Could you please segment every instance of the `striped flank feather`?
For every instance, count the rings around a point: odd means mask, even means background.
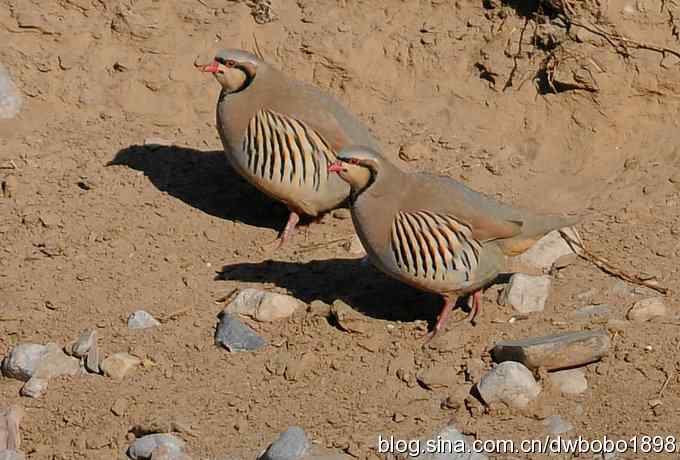
[[[399,212],[392,224],[391,231],[391,249],[398,266],[403,271],[415,277],[434,280],[445,280],[448,274],[455,272],[461,272],[465,274],[465,279],[469,281],[471,273],[478,267],[481,244],[472,238],[470,228],[450,216],[423,211],[414,212]]]
[[[269,110],[260,110],[250,121],[243,142],[243,151],[247,156],[247,167],[252,174],[268,181],[318,191],[323,188],[329,179],[328,165],[336,160],[332,149],[317,132],[298,120]]]

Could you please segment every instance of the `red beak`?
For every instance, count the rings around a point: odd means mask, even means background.
[[[343,171],[343,169],[342,162],[338,160],[339,161],[337,161],[333,163],[328,166],[328,171],[331,172],[335,172],[337,173]]]
[[[219,70],[219,64],[217,61],[213,61],[212,63],[202,66],[201,69],[202,72],[217,73]]]

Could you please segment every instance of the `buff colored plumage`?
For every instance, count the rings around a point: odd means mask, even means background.
[[[472,295],[472,318],[478,312],[480,299],[479,291],[491,283],[505,267],[506,256],[515,256],[525,251],[550,231],[574,224],[576,219],[555,215],[541,215],[513,207],[477,192],[450,178],[423,174],[409,174],[402,171],[375,150],[368,147],[351,147],[338,152],[338,162],[331,166],[330,170],[338,173],[352,188],[352,217],[358,235],[371,261],[385,273],[419,289],[443,295],[445,303],[432,335],[444,324],[449,311],[459,296]]]

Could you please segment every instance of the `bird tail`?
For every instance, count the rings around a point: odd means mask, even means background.
[[[567,216],[550,214],[548,215],[535,215],[524,219],[520,235],[498,242],[506,256],[516,256],[526,251],[544,236],[552,231],[575,225],[581,220],[581,216]]]

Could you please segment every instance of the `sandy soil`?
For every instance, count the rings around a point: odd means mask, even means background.
[[[184,420],[196,434],[185,438],[199,459],[228,453],[251,459],[289,425],[302,425],[317,444],[372,458],[377,436],[426,437],[451,421],[460,429],[481,439],[543,437],[542,417],[558,413],[575,425],[574,436],[680,435],[679,326],[674,320],[626,325],[612,336],[612,352],[600,363],[587,367],[588,392],[569,398],[547,384],[539,399],[524,411],[485,411],[469,401],[455,410],[441,406],[448,395],[461,403],[479,375],[480,357],[489,366],[488,350],[497,340],[603,327],[599,319],[576,320],[570,313],[588,304],[607,303],[613,318],[622,318],[635,300],[656,294],[646,289],[622,289],[618,280],[583,260],[557,273],[546,311],[509,325],[510,310],[495,303],[499,286],[487,290],[481,322],[454,326],[432,347],[422,348],[422,331],[435,320],[439,299],[403,286],[349,255],[340,243],[309,247],[352,235],[352,222],[329,216],[296,235],[290,247],[275,253],[265,247],[283,226],[287,212],[249,186],[226,165],[213,121],[218,85],[192,66],[222,46],[254,48],[254,36],[267,59],[297,78],[314,83],[336,95],[370,126],[389,156],[404,169],[444,173],[507,201],[540,210],[585,211],[579,230],[594,252],[629,270],[646,273],[672,289],[666,301],[674,315],[678,308],[680,210],[680,59],[674,54],[639,48],[638,42],[679,50],[680,8],[674,1],[567,2],[574,24],[567,32],[546,2],[540,2],[345,0],[254,1],[2,0],[0,8],[0,60],[9,70],[27,100],[18,118],[0,122],[0,178],[17,177],[17,194],[0,199],[0,355],[19,342],[70,342],[84,328],[97,326],[104,352],[128,351],[155,362],[119,383],[97,376],[56,379],[43,400],[19,398],[20,381],[0,379],[0,401],[26,407],[22,446],[31,459],[118,459],[124,456],[129,428],[149,416]],[[305,301],[342,299],[373,319],[365,336],[348,335],[321,317],[300,312],[287,321],[252,326],[274,345],[255,353],[231,354],[214,346],[213,335],[221,298],[234,289],[251,286],[289,293]],[[425,389],[412,377],[434,366],[453,369],[451,388]],[[130,332],[124,320],[140,307],[167,321],[157,330]],[[294,382],[281,375],[281,366],[306,354],[308,367]],[[399,147],[416,143],[420,155],[411,162],[398,158]],[[146,138],[165,138],[169,146],[154,149],[142,146]],[[122,417],[113,414],[110,407],[122,397],[128,405]],[[409,370],[404,380],[394,375],[396,366]],[[652,410],[648,401],[661,398],[663,405]]]

